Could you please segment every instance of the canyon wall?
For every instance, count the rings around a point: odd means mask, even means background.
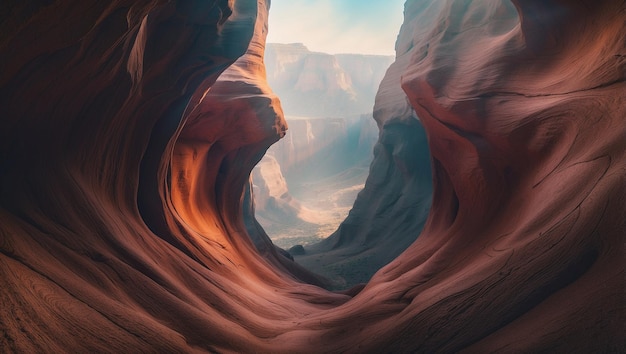
[[[370,115],[361,115],[339,118],[301,118],[288,120],[289,130],[285,137],[269,148],[268,153],[274,156],[288,178],[301,179],[307,179],[324,178],[338,173],[354,165],[367,165],[371,159],[372,151],[378,135],[378,130]]]
[[[303,208],[300,202],[291,195],[286,181],[280,166],[276,160],[272,155],[266,154],[253,171],[252,175],[254,203],[256,212],[254,214],[257,219],[262,219],[268,223],[285,223],[283,224],[298,223],[301,221],[309,221],[303,218]]]
[[[433,184],[432,207],[421,235],[404,252],[374,275],[367,285],[340,294],[298,281],[296,273],[273,248],[257,248],[251,238],[264,245],[262,228],[254,227],[248,175],[269,145],[283,134],[284,124],[276,98],[265,88],[258,59],[266,29],[268,3],[262,0],[210,1],[61,1],[28,3],[13,1],[3,3],[0,24],[0,228],[0,347],[5,352],[467,352],[625,352],[623,333],[625,168],[626,14],[623,2],[606,0],[590,2],[542,1],[406,1],[404,22],[397,45],[398,61],[407,60],[401,71],[402,86],[425,131],[431,155]],[[413,144],[401,135],[421,131],[412,115],[392,103],[377,106],[401,111],[402,134],[395,134],[390,121],[381,121],[396,152],[411,154]],[[216,83],[218,76],[247,51],[249,55]],[[389,220],[391,228],[405,220]],[[374,114],[392,119],[398,114]]]
[[[393,61],[393,56],[388,56],[353,54],[331,54],[309,51],[302,43],[282,44],[269,43],[267,47],[265,60],[267,68],[269,84],[278,96],[282,98],[283,108],[287,116],[317,117],[346,117],[371,112],[372,105],[378,84],[382,78],[386,69]]]
[[[407,321],[407,328],[433,334],[416,343],[399,339],[398,345],[414,345],[427,351],[455,351],[465,346],[470,351],[624,351],[624,341],[619,328],[624,316],[624,261],[623,240],[626,230],[623,212],[626,201],[625,179],[626,93],[626,9],[621,1],[580,2],[519,0],[511,2],[407,2],[406,17],[413,17],[412,39],[404,45],[417,48],[403,77],[402,86],[426,130],[432,157],[434,189],[432,209],[421,236],[405,253],[375,275],[370,284],[393,283],[401,279],[414,284],[405,294],[425,317],[421,325],[414,320]],[[451,333],[450,322],[456,323],[457,336],[436,338],[441,331]],[[441,328],[429,314],[438,307]]]
[[[249,181],[252,168],[258,163],[267,148],[285,135],[287,127],[278,98],[267,85],[265,67],[263,62],[265,41],[267,30],[267,5],[259,1],[253,37],[245,53],[220,74],[214,83],[185,114],[186,122],[177,133],[168,169],[159,169],[161,179],[166,179],[168,174],[173,177],[170,184],[162,184],[159,193],[149,194],[165,196],[164,206],[166,227],[162,232],[168,234],[174,230],[175,241],[193,256],[202,259],[206,257],[212,262],[218,261],[213,247],[217,246],[224,259],[231,261],[241,256],[235,255],[230,248],[249,248],[250,238],[256,249],[272,266],[309,283],[324,286],[322,279],[294,263],[287,252],[274,246],[267,235],[254,219],[254,215]],[[287,215],[290,211],[290,202],[297,208],[296,201],[285,201],[282,209]],[[278,188],[274,185],[269,191],[274,194]],[[279,202],[285,199],[275,199],[273,194],[271,201]]]
[[[257,249],[248,236],[243,219],[244,190],[250,171],[270,144],[284,134],[285,125],[278,101],[264,84],[262,58],[268,6],[264,1],[116,1],[110,2],[60,1],[37,4],[19,2],[3,3],[0,49],[0,103],[3,113],[0,130],[0,283],[0,347],[2,352],[133,352],[246,351],[264,346],[261,333],[249,333],[274,327],[258,321],[264,312],[281,319],[288,313],[271,304],[275,291],[290,293],[299,287],[293,280],[300,269],[274,248]],[[301,285],[330,301],[345,301],[345,296],[326,295],[320,288]],[[239,326],[243,308],[252,322]],[[239,57],[238,64],[220,76]],[[305,280],[316,284],[315,276]]]

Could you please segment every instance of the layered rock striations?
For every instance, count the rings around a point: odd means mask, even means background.
[[[294,292],[293,276],[283,270],[292,265],[273,249],[260,250],[266,255],[261,257],[245,231],[242,200],[249,172],[270,144],[283,134],[284,124],[277,99],[263,84],[261,60],[268,5],[264,2],[240,0],[203,2],[117,1],[109,3],[70,1],[32,7],[14,3],[4,12],[16,25],[2,32],[0,103],[2,110],[0,225],[0,319],[0,348],[9,352],[52,352],[239,351],[264,348],[261,339],[272,320],[261,320],[266,313],[275,319],[290,317],[288,308],[271,304],[278,291]],[[218,76],[248,49],[248,55],[215,83]],[[332,302],[346,299],[304,286]],[[207,93],[213,89],[223,96],[217,98]],[[239,122],[230,119],[236,111]]]
[[[366,286],[341,295],[297,281],[275,257],[262,257],[248,235],[243,216],[252,210],[246,188],[250,169],[283,128],[274,97],[261,86],[248,101],[235,92],[250,92],[252,79],[236,68],[224,77],[219,92],[215,83],[219,74],[248,50],[262,46],[252,32],[263,33],[267,5],[262,1],[66,1],[3,4],[0,38],[0,169],[0,348],[8,352],[229,352],[408,352],[503,351],[620,352],[626,349],[623,337],[625,164],[625,15],[623,4],[615,1],[576,2],[550,1],[407,1],[398,49],[415,47],[402,74],[402,86],[425,129],[431,154],[434,192],[431,210],[421,235],[399,257],[375,274]]]
[[[432,330],[438,315],[444,332],[452,331],[450,318],[454,318],[459,335],[437,341],[438,334],[413,345],[428,350],[453,351],[467,346],[470,351],[617,351],[625,349],[619,323],[624,317],[624,274],[623,239],[626,229],[622,212],[626,198],[624,167],[626,126],[622,123],[626,112],[625,10],[623,2],[607,1],[595,2],[521,1],[503,2],[407,2],[406,15],[416,17],[411,46],[418,48],[403,76],[403,87],[426,130],[432,157],[434,188],[433,205],[423,232],[409,250],[374,276],[371,283],[410,281],[414,285],[406,294],[424,316],[437,308],[442,312],[417,326],[406,325],[419,332]],[[410,345],[401,339],[398,345]]]
[[[269,238],[254,219],[253,212],[242,214],[242,210],[254,209],[253,201],[247,193],[250,187],[248,182],[251,171],[269,146],[285,135],[287,127],[278,98],[267,85],[265,67],[263,62],[265,39],[267,32],[267,5],[259,1],[254,33],[246,52],[223,72],[215,82],[186,113],[186,122],[180,129],[173,147],[170,166],[166,172],[171,175],[172,181],[169,185],[163,185],[162,193],[171,204],[164,209],[172,212],[166,216],[167,229],[180,231],[175,240],[180,243],[196,257],[208,257],[214,262],[215,247],[230,261],[242,257],[229,249],[249,247],[249,236],[260,254],[275,267],[310,283],[324,285],[320,278],[298,266],[286,252],[274,246]],[[273,186],[271,192],[276,194],[281,186]],[[289,209],[286,205],[284,209],[288,214]]]

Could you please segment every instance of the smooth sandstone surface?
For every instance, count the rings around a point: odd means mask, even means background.
[[[0,257],[0,347],[3,352],[384,352],[482,352],[499,351],[618,352],[626,350],[623,335],[626,154],[625,9],[621,1],[407,1],[397,56],[414,48],[401,73],[402,87],[425,130],[432,159],[433,204],[421,235],[401,255],[375,274],[365,287],[340,295],[297,280],[293,270],[256,249],[246,227],[251,211],[247,177],[265,149],[283,133],[283,123],[275,96],[263,88],[262,71],[252,63],[234,68],[216,83],[220,74],[246,53],[259,53],[267,7],[265,1],[61,1],[4,3],[0,33]],[[239,119],[223,120],[231,109]]]

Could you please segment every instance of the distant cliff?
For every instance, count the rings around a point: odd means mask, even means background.
[[[257,218],[276,243],[284,247],[289,247],[300,242],[311,242],[327,236],[335,230],[346,215],[356,196],[366,179],[374,145],[378,137],[378,128],[371,114],[341,118],[307,118],[293,119],[289,121],[289,129],[285,137],[273,145],[253,171],[254,194]]]
[[[288,120],[289,128],[285,137],[269,148],[268,153],[274,156],[288,178],[295,177],[323,178],[342,171],[349,167],[359,163],[367,165],[371,159],[373,147],[378,137],[378,129],[375,122],[370,115],[363,115],[341,118],[318,119],[314,118],[292,119]]]
[[[393,56],[387,56],[352,54],[341,54],[333,55],[310,51],[301,43],[287,44],[267,44],[265,57],[268,83],[281,99],[284,112],[288,116],[325,117],[342,117],[371,112],[374,99],[378,86],[386,70],[393,61]]]
[[[374,156],[364,189],[359,194],[348,216],[334,233],[319,243],[306,247],[306,254],[295,259],[312,270],[334,280],[337,287],[348,287],[360,282],[367,282],[376,271],[394,259],[416,240],[426,221],[432,198],[432,176],[428,144],[425,131],[401,86],[402,74],[406,71],[414,52],[410,44],[413,38],[406,32],[401,32],[396,47],[400,49],[394,62],[388,69],[378,88],[371,123],[381,127],[380,136],[374,147]],[[288,135],[275,145],[289,139]]]
[[[378,137],[378,127],[371,114],[376,92],[386,70],[393,61],[393,56],[346,54],[333,55],[309,51],[302,43],[289,44],[267,44],[265,57],[268,83],[281,98],[281,103],[289,125],[286,136],[269,149],[265,158],[255,169],[253,179],[256,203],[256,215],[263,226],[278,244],[289,247],[298,240],[309,242],[329,235],[347,214],[347,210],[365,181],[374,145]],[[328,203],[329,199],[342,201]]]

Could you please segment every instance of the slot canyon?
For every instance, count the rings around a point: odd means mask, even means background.
[[[459,352],[625,352],[626,118],[626,2],[619,0],[407,0],[394,58],[379,87],[372,115],[379,131],[365,186],[336,232],[295,256],[276,246],[256,218],[251,173],[270,147],[284,137],[288,128],[279,96],[268,85],[264,56],[271,0],[7,0],[0,8],[0,353],[151,352],[371,353],[394,352],[444,353]],[[350,269],[363,269],[354,282],[337,287],[313,265],[319,260],[337,265],[335,276]]]

